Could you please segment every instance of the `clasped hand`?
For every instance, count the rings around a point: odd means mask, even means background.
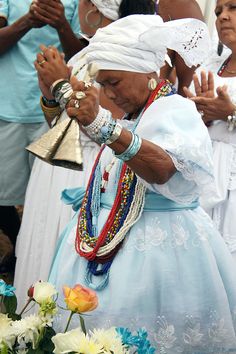
[[[201,111],[202,118],[205,123],[215,120],[227,120],[228,115],[232,114],[232,112],[236,109],[230,98],[228,94],[226,85],[217,87],[216,90],[216,96],[214,90],[214,78],[212,72],[209,72],[208,75],[202,70],[200,81],[199,80],[197,74],[194,74],[193,77],[194,86],[196,95],[193,94],[188,88],[184,87],[184,91],[187,97],[191,99],[195,103],[197,108],[200,113]]]
[[[99,93],[98,89],[93,86],[86,83],[82,81],[78,81],[76,77],[72,76],[70,80],[74,93],[73,94],[67,105],[67,112],[68,116],[72,118],[76,118],[79,124],[86,126],[92,123],[95,119],[98,114],[99,110]],[[81,93],[85,93],[81,99]]]
[[[41,51],[37,55],[37,59],[34,63],[35,67],[37,71],[38,75],[39,86],[44,96],[48,99],[52,99],[53,97],[50,91],[50,87],[55,80],[62,79],[69,80],[71,73],[71,68],[66,65],[64,58],[64,54],[59,52],[56,48],[52,46],[48,47],[41,45],[40,47]]]
[[[64,56],[53,46],[48,47],[41,45],[40,47],[41,51],[37,55],[37,59],[34,63],[38,76],[39,85],[43,95],[48,99],[53,99],[50,89],[51,85],[56,81],[60,79],[70,80],[74,92],[71,98],[67,104],[67,112],[69,116],[77,119],[79,123],[85,126],[90,124],[97,116],[99,109],[99,91],[93,86],[82,81],[78,81],[75,76],[70,77],[72,69],[67,66],[64,60]],[[84,95],[80,93],[84,91]]]
[[[40,27],[44,25],[49,25],[54,28],[58,30],[62,29],[64,25],[66,22],[64,7],[60,0],[33,0],[31,6],[30,5],[29,15],[31,16],[32,22],[36,24],[36,25],[32,27]],[[42,25],[37,25],[40,24]]]

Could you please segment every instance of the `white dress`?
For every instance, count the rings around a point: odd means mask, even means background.
[[[229,132],[227,128],[227,122],[219,120],[214,122],[214,123],[209,129],[209,133],[211,137],[213,145],[213,153],[214,173],[215,181],[207,186],[204,191],[203,196],[201,199],[201,204],[210,215],[219,231],[226,242],[236,261],[236,225],[235,221],[236,199],[236,130]],[[218,57],[218,60],[209,63],[200,70],[212,71],[214,75],[215,89],[219,86],[227,85],[229,94],[232,100],[236,97],[236,77],[221,77],[216,74],[225,59],[225,55],[224,58]]]
[[[64,189],[86,186],[92,166],[100,148],[98,144],[92,141],[84,134],[80,131],[80,138],[83,155],[83,171],[77,171],[51,165],[37,158],[35,160],[32,170],[26,193],[23,216],[20,231],[17,238],[16,253],[17,259],[15,272],[14,283],[18,300],[18,310],[21,310],[25,303],[27,298],[27,290],[32,284],[39,280],[47,280],[58,237],[72,217],[74,212],[70,205],[66,205],[61,200],[61,194]],[[77,72],[77,68],[80,64],[77,59],[77,53],[68,63],[69,66],[73,66],[73,72]],[[84,76],[85,68],[77,74],[77,78],[81,80]],[[65,111],[62,115],[66,116]]]
[[[193,206],[198,198],[202,187],[212,179],[212,152],[210,139],[206,128],[191,101],[177,95],[157,99],[144,113],[135,131],[140,136],[163,148],[171,157],[177,169],[176,173],[163,185],[152,184],[142,181],[147,187],[143,213],[125,236],[125,240],[115,257],[108,272],[102,275],[91,275],[89,264],[86,259],[78,255],[75,249],[77,214],[72,220],[62,234],[59,240],[49,279],[56,287],[59,293],[58,302],[64,308],[64,297],[62,291],[64,285],[72,287],[78,283],[97,290],[99,301],[98,308],[85,318],[87,329],[115,326],[129,327],[132,331],[144,326],[158,354],[198,354],[209,353],[214,354],[235,353],[236,347],[235,324],[236,298],[236,280],[233,269],[233,260],[222,238],[215,228],[209,216],[197,205]],[[111,171],[106,190],[100,201],[100,212],[98,216],[98,233],[102,229],[113,204],[120,172],[121,162],[117,159]],[[101,174],[114,157],[110,148],[106,147],[102,153],[100,164]],[[64,330],[68,312],[59,309],[58,319],[54,324],[57,329]],[[71,327],[79,325],[78,316],[74,315]],[[92,195],[91,206],[96,206],[99,199]],[[120,121],[129,127],[133,122]],[[90,185],[93,190],[94,186],[91,179]],[[81,209],[87,210],[87,205]],[[86,225],[82,223],[84,231]]]

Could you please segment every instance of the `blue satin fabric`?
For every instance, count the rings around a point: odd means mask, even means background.
[[[144,212],[163,211],[176,211],[186,209],[194,209],[199,206],[198,200],[195,201],[189,204],[180,204],[168,199],[162,195],[150,192],[149,191],[145,196]],[[62,193],[62,199],[65,204],[72,205],[73,211],[78,211],[81,206],[85,193],[85,189],[82,187],[78,188],[70,189],[65,189]],[[101,194],[101,207],[107,209],[111,209],[114,202],[115,194],[107,192]]]

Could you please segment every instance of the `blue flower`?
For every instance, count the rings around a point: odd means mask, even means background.
[[[16,289],[10,285],[7,285],[1,278],[0,281],[0,295],[5,296],[14,296],[14,292]]]
[[[155,348],[150,346],[151,345],[148,339],[147,340],[148,335],[145,329],[140,329],[137,331],[137,335],[133,335],[128,328],[124,328],[120,327],[116,329],[117,333],[121,336],[123,344],[128,346],[129,347],[136,347],[137,349],[137,353],[140,354],[151,354],[155,353]]]

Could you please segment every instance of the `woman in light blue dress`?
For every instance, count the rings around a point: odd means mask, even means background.
[[[63,197],[79,208],[78,212],[61,235],[53,262],[49,281],[54,283],[59,292],[59,303],[63,305],[62,286],[72,286],[78,283],[96,290],[99,298],[99,307],[85,319],[88,327],[126,326],[131,329],[146,328],[157,352],[170,354],[183,353],[236,353],[236,278],[233,272],[233,261],[223,241],[205,212],[199,207],[198,202],[202,187],[212,179],[212,156],[211,145],[207,130],[192,102],[176,94],[170,83],[158,78],[157,71],[163,64],[167,48],[177,51],[189,66],[199,64],[207,52],[209,40],[205,25],[201,21],[189,19],[165,23],[157,16],[134,15],[117,21],[96,33],[89,45],[81,54],[81,61],[88,64],[96,63],[99,70],[95,79],[104,86],[105,93],[128,114],[122,121],[114,121],[109,112],[98,107],[97,90],[82,82],[71,81],[74,93],[68,104],[67,113],[75,118],[90,137],[104,145],[94,165],[86,191],[79,189],[65,192]],[[66,314],[62,311],[55,326],[60,329],[64,328]],[[73,326],[79,325],[75,317]]]

